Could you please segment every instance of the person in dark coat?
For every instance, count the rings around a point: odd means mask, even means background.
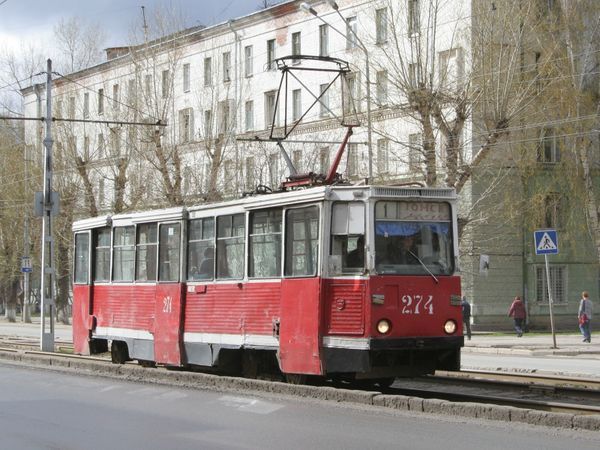
[[[525,306],[523,302],[519,296],[516,296],[510,307],[508,312],[508,316],[514,318],[514,326],[518,337],[522,337],[523,333],[522,327],[526,317],[526,311]]]
[[[470,323],[471,311],[471,306],[464,295],[461,302],[463,323],[466,330],[467,339],[471,341],[471,327]]]
[[[591,343],[591,333],[590,324],[592,316],[592,304],[587,291],[583,291],[578,312],[578,317],[580,329],[583,336],[583,342]]]

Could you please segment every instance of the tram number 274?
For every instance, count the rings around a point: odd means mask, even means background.
[[[402,305],[402,314],[426,314],[433,315],[433,295],[403,295],[401,299]]]

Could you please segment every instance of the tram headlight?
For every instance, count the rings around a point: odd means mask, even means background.
[[[456,332],[457,326],[456,322],[453,320],[447,320],[444,325],[444,331],[448,334],[453,334]]]
[[[391,327],[391,323],[386,319],[381,319],[377,324],[377,331],[381,334],[386,334],[390,331]]]

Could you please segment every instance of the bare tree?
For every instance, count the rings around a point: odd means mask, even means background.
[[[54,28],[54,37],[57,43],[60,55],[60,61],[57,61],[59,70],[72,73],[94,65],[101,61],[103,54],[103,46],[106,39],[106,34],[99,24],[95,24],[87,23],[84,19],[77,17],[72,17],[68,18],[61,18],[58,23]]]

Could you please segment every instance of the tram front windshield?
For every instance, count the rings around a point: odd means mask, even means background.
[[[450,275],[454,272],[453,261],[453,243],[451,214],[449,204],[442,202],[404,201],[381,201],[376,204],[375,213],[375,267],[378,274],[409,275]]]

